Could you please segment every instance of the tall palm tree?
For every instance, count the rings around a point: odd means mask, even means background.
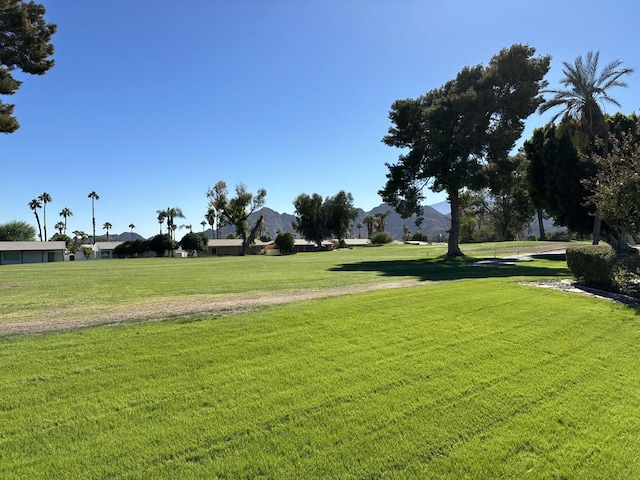
[[[73,212],[68,208],[66,207],[62,209],[59,215],[64,218],[64,231],[66,234],[67,224],[67,218],[71,216],[73,216]]]
[[[205,231],[205,228],[207,224],[207,222],[203,220],[203,221],[200,222],[200,223],[202,227],[202,232],[204,235]]]
[[[159,224],[160,230],[160,235],[162,235],[162,226],[165,220],[166,216],[166,212],[163,210],[158,210],[156,211],[157,215],[157,219]]]
[[[554,123],[561,115],[564,122],[570,122],[590,138],[595,135],[604,141],[605,155],[607,147],[607,127],[601,105],[607,102],[619,107],[620,103],[609,95],[609,91],[614,87],[624,87],[628,85],[620,78],[634,72],[634,68],[621,68],[622,60],[614,60],[599,71],[599,51],[594,52],[590,51],[585,58],[578,56],[573,64],[564,61],[564,77],[560,83],[566,88],[555,90],[546,90],[545,93],[550,93],[554,96],[540,105],[539,112],[543,113],[555,107],[563,107],[552,119]],[[596,209],[594,218],[593,243],[598,245],[600,237],[600,218]]]
[[[216,210],[213,208],[208,208],[206,215],[205,213],[205,218],[212,230],[212,234],[213,234],[215,230],[216,235],[214,238],[218,238],[218,232],[214,228],[215,223],[216,219]]]
[[[180,208],[176,207],[170,207],[163,211],[157,210],[159,220],[161,215],[166,220],[168,233],[174,236],[171,238],[175,239],[175,231],[177,227],[174,221],[178,218],[186,218]]]
[[[95,201],[99,200],[99,196],[95,191],[91,191],[88,195],[88,198],[91,198],[92,204],[92,224],[93,239],[92,241],[94,245],[95,243],[95,212],[94,205]]]
[[[46,204],[52,202],[52,197],[47,192],[43,192],[38,198],[42,203],[43,213],[44,238],[44,241],[47,241],[47,235],[46,212]]]
[[[606,102],[621,107],[620,103],[609,95],[609,90],[614,87],[627,87],[627,83],[620,79],[625,75],[633,73],[634,68],[621,68],[622,60],[616,60],[612,61],[599,71],[599,51],[593,52],[589,51],[585,58],[579,55],[573,63],[563,62],[564,67],[563,71],[564,77],[560,82],[566,89],[548,90],[544,92],[553,94],[552,98],[541,104],[539,110],[543,113],[555,107],[563,107],[550,121],[555,122],[561,115],[564,120],[571,120],[588,133],[606,139],[606,124],[601,106]]]
[[[134,240],[133,239],[132,237],[133,233],[133,229],[135,228],[135,226],[132,222],[130,225],[129,223],[130,233],[130,241]]]
[[[55,229],[59,231],[58,232],[61,236],[63,233],[64,228],[65,230],[65,226],[64,222],[57,222],[54,226]]]
[[[40,219],[38,214],[37,209],[42,207],[40,200],[36,198],[36,199],[31,200],[28,204],[29,208],[33,210],[37,222],[38,228],[40,241],[42,241],[43,237],[42,236],[42,229]]]
[[[112,227],[112,224],[108,222],[105,222],[102,227],[105,231],[106,229],[106,236],[107,236],[106,240],[109,241],[109,231]]]

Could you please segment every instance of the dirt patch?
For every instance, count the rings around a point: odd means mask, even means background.
[[[222,315],[249,311],[271,305],[291,303],[306,300],[333,297],[363,292],[423,285],[428,282],[413,280],[368,284],[318,290],[274,292],[265,292],[236,295],[204,295],[188,296],[102,309],[84,313],[70,308],[64,311],[49,312],[46,316],[22,321],[0,323],[0,335],[14,335],[39,333],[72,329],[93,326],[134,322],[157,321],[179,316]]]

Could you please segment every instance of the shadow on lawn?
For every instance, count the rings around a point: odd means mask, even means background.
[[[539,265],[535,261],[510,258],[483,258],[465,257],[450,258],[443,256],[431,259],[407,260],[372,261],[344,264],[334,267],[330,271],[345,272],[361,271],[366,272],[378,272],[382,275],[392,277],[416,277],[424,281],[511,277],[542,277],[546,278],[570,275],[565,259],[564,254],[549,256],[536,256],[534,257],[557,262],[557,266]]]

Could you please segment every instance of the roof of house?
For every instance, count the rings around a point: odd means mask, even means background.
[[[96,250],[112,250],[119,245],[123,243],[122,241],[99,241],[101,242],[96,242],[93,248]]]
[[[9,241],[0,241],[0,251],[51,251],[66,250],[66,243],[63,241],[49,241],[45,242],[35,241],[19,241],[15,242]]]

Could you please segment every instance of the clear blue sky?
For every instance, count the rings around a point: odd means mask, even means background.
[[[343,189],[353,194],[356,206],[369,210],[382,202],[376,192],[385,184],[386,162],[395,162],[399,152],[380,142],[389,127],[388,110],[395,99],[419,96],[453,78],[465,65],[486,64],[502,47],[524,42],[553,57],[547,80],[556,88],[562,75],[562,61],[571,61],[591,50],[600,50],[602,64],[617,58],[640,71],[639,29],[640,8],[636,1],[537,1],[319,0],[315,1],[265,0],[40,0],[47,9],[47,19],[59,26],[54,38],[56,66],[42,77],[21,76],[25,83],[12,99],[21,127],[15,134],[2,136],[2,188],[0,192],[0,223],[12,220],[36,221],[26,203],[46,191],[54,200],[46,207],[49,236],[64,207],[73,211],[68,230],[91,232],[91,204],[87,193],[95,190],[101,198],[96,204],[97,235],[105,221],[113,225],[112,234],[127,231],[131,222],[143,237],[157,233],[156,209],[181,207],[187,218],[179,221],[199,231],[207,205],[206,190],[222,179],[232,188],[241,181],[252,192],[263,186],[267,191],[266,205],[276,211],[293,213],[292,200],[301,193],[332,195]],[[628,77],[629,88],[613,91],[625,114],[639,110],[640,72]],[[549,119],[535,114],[529,118],[524,138]],[[442,195],[429,194],[429,205],[444,200]],[[619,111],[608,104],[606,112]]]

